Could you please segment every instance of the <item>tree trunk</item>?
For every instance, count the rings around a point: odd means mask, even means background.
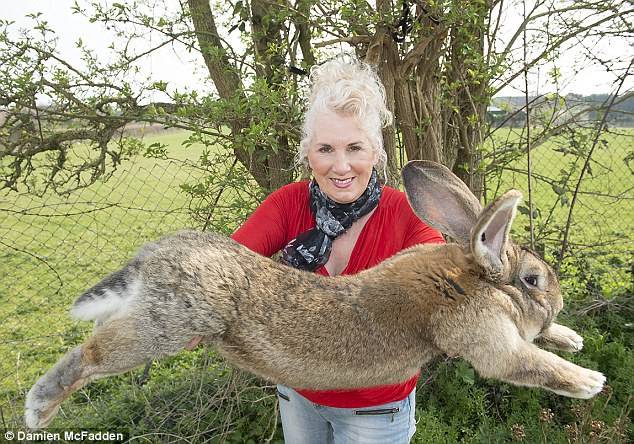
[[[220,97],[225,100],[231,100],[246,101],[243,91],[243,86],[239,75],[233,68],[219,37],[213,14],[208,0],[188,0],[191,15],[198,42],[208,71]],[[265,189],[269,188],[269,178],[265,166],[255,161],[253,155],[238,143],[234,143],[234,154],[242,164],[252,175],[258,184]],[[245,115],[242,119],[232,119],[229,123],[230,129],[234,139],[238,140],[243,130],[248,127],[248,119]]]
[[[487,5],[474,3],[468,6],[470,15],[477,17],[477,21],[471,20],[460,26],[453,27],[450,35],[451,43],[447,69],[447,81],[455,85],[448,97],[451,103],[445,116],[445,142],[447,147],[452,147],[456,154],[455,160],[451,166],[453,171],[470,189],[478,199],[482,197],[484,180],[480,147],[483,139],[482,132],[486,116],[486,108],[490,98],[487,94],[488,77],[484,77],[488,70],[483,67],[484,43],[486,32]]]
[[[283,40],[281,33],[283,22],[275,18],[283,5],[279,5],[274,1],[252,0],[251,5],[252,21],[251,19],[252,35],[255,52],[255,66],[258,77],[265,79],[270,89],[285,94],[285,80],[288,74],[285,68],[285,56],[289,49],[280,44]],[[265,189],[270,192],[292,181],[293,173],[292,168],[294,155],[289,145],[288,139],[280,127],[276,132],[277,146],[275,150],[266,146],[259,147],[258,150],[267,153],[264,161],[268,175],[268,183]],[[278,122],[281,127],[286,122]]]
[[[360,57],[367,63],[377,67],[377,73],[385,88],[387,105],[388,109],[394,113],[395,107],[395,96],[394,96],[396,77],[396,72],[398,64],[398,55],[391,39],[388,28],[383,23],[377,27],[375,34],[372,38],[368,47],[356,52],[364,52]],[[387,155],[386,174],[386,183],[397,188],[400,184],[400,173],[398,155],[396,148],[396,133],[395,129],[396,115],[393,124],[383,129],[382,133],[385,151]],[[390,6],[390,2],[384,1],[377,2],[377,10],[380,13],[387,13]]]

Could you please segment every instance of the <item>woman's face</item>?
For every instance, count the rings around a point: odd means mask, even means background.
[[[307,154],[308,165],[312,170],[313,176],[322,191],[330,198],[339,203],[351,203],[361,196],[367,187],[371,176],[373,167],[377,161],[378,157],[356,116],[351,114],[342,114],[328,111],[317,116],[313,124],[313,130]]]

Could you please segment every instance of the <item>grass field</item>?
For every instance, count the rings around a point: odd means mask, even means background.
[[[73,322],[66,313],[78,294],[124,263],[142,243],[193,224],[188,211],[189,199],[178,186],[196,180],[203,173],[193,168],[185,167],[181,161],[187,159],[196,161],[203,151],[202,146],[181,147],[184,132],[149,136],[147,142],[159,141],[169,146],[169,157],[177,160],[161,160],[138,157],[120,167],[110,180],[64,198],[49,194],[39,198],[24,194],[5,193],[0,198],[0,406],[4,425],[19,426],[23,396],[38,376],[72,346],[80,342],[90,329],[90,324]],[[56,424],[73,426],[81,418],[101,417],[103,422],[93,418],[93,425],[117,422],[135,426],[138,434],[158,426],[159,414],[150,415],[151,406],[160,412],[178,410],[180,422],[160,425],[167,431],[190,430],[190,422],[217,421],[217,413],[206,411],[214,420],[199,413],[195,420],[183,413],[201,407],[228,372],[224,367],[208,373],[210,364],[207,355],[197,352],[155,367],[155,374],[147,387],[139,388],[126,376],[98,383],[75,397]],[[587,253],[593,267],[603,267],[602,288],[606,297],[626,286],[628,264],[632,263],[634,223],[634,199],[632,174],[623,161],[634,140],[634,133],[609,140],[594,155],[593,174],[585,180],[574,217],[573,250],[578,255]],[[539,221],[550,230],[538,233],[545,239],[556,240],[563,228],[569,206],[559,204],[552,186],[536,180],[534,192],[536,205],[541,213]],[[533,153],[534,173],[556,178],[560,170],[567,169],[571,156],[552,152],[552,146],[565,145],[567,140],[553,140]],[[447,412],[455,407],[442,406],[433,391],[423,389],[421,395],[429,407],[419,411],[425,426],[431,430],[468,427],[458,422],[447,425]],[[477,399],[489,397],[483,386],[461,385],[454,378],[452,384],[439,382],[438,391],[454,399],[464,396],[454,392],[456,384]],[[499,192],[513,187],[526,191],[526,176],[508,171],[500,179]],[[273,405],[272,397],[268,397],[250,421],[265,427]],[[520,389],[511,389],[519,398],[509,408],[522,408],[522,398],[529,404],[536,399],[560,399],[546,395],[527,399]],[[441,365],[438,375],[463,377],[469,371]],[[191,368],[199,368],[204,361],[206,373],[195,372],[200,389],[191,395]],[[625,347],[625,365],[620,360],[618,366],[632,368],[632,350]],[[514,230],[520,235],[527,224],[525,216],[521,216]],[[595,339],[604,333],[593,324],[587,326]],[[481,415],[484,422],[493,420],[487,411],[474,411],[473,416]],[[523,170],[522,160],[516,160],[510,167]],[[574,282],[567,282],[564,287],[578,291]],[[605,243],[600,249],[587,247],[598,242]],[[622,195],[625,199],[614,199],[603,195]],[[553,210],[547,225],[543,224],[552,206]],[[491,178],[487,185],[499,189]],[[234,435],[235,442],[245,442]],[[113,407],[124,404],[128,409]],[[148,415],[151,419],[138,421]]]
[[[129,259],[139,246],[164,234],[192,225],[187,208],[189,201],[178,185],[196,180],[197,171],[183,166],[179,161],[139,158],[122,165],[108,181],[74,193],[65,199],[50,193],[40,198],[26,194],[7,193],[0,198],[0,273],[2,277],[0,315],[0,399],[6,400],[23,390],[71,344],[76,343],[88,326],[72,322],[67,315],[67,310],[79,294]],[[185,136],[182,132],[149,137],[169,145],[171,158],[197,160],[203,150],[198,146],[184,148],[179,145]]]
[[[629,167],[623,159],[634,152],[634,131],[630,129],[617,130],[620,135],[608,134],[602,136],[593,153],[590,168],[583,177],[572,214],[569,241],[571,250],[567,254],[584,256],[596,266],[606,271],[601,280],[608,294],[630,277],[628,264],[634,262],[634,161]],[[558,250],[567,222],[573,198],[573,194],[585,159],[555,150],[571,150],[574,145],[567,136],[557,136],[532,151],[533,188],[532,192],[533,206],[536,210],[535,231],[537,242]],[[523,155],[520,159],[510,162],[500,176],[492,175],[488,177],[489,198],[510,188],[521,189],[524,194],[524,206],[528,207],[527,161]],[[495,135],[498,150],[505,148],[501,142],[515,142],[519,137],[515,130],[504,129]],[[528,239],[528,214],[520,214],[514,225],[516,235]],[[576,144],[588,150],[592,143],[592,134],[588,131],[582,134],[586,139]]]

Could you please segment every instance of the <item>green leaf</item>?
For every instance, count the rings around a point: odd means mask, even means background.
[[[157,81],[152,84],[152,88],[156,89],[160,91],[165,92],[167,88],[168,84],[167,82],[163,81]]]
[[[455,370],[456,376],[464,382],[469,385],[473,385],[475,382],[475,373],[472,367],[464,361],[460,361],[456,366]]]
[[[163,159],[167,157],[167,145],[159,142],[156,142],[151,144],[146,148],[145,157],[154,158],[159,158]]]
[[[529,211],[528,207],[527,207],[523,205],[519,205],[517,208],[517,209],[520,213],[524,215],[528,215],[530,211]]]
[[[566,192],[565,191],[563,188],[556,184],[552,184],[552,188],[554,192],[558,195],[562,195]]]

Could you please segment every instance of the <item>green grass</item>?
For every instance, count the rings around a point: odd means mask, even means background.
[[[595,237],[601,233],[595,223],[601,221],[605,225],[604,233],[625,232],[631,235],[634,227],[634,211],[634,176],[623,160],[626,155],[634,151],[634,130],[621,130],[626,132],[627,136],[606,135],[601,137],[606,143],[600,143],[594,151],[590,164],[591,170],[582,180],[573,220],[581,231],[580,236],[587,237]],[[565,148],[571,144],[563,136],[559,136],[532,150],[532,170],[535,177],[545,177],[557,179],[562,175],[561,171],[570,171],[572,165],[577,165],[577,171],[572,174],[567,188],[575,188],[584,159],[577,160],[571,155],[554,151],[555,148]],[[489,179],[488,187],[493,194],[503,192],[510,188],[518,188],[524,191],[527,199],[527,180],[525,174],[506,170],[499,180]],[[539,179],[534,179],[533,195],[535,203],[544,217],[558,197],[551,185]],[[554,206],[554,220],[559,224],[563,224],[567,216],[572,193],[565,192],[567,203]],[[519,170],[525,170],[527,166],[526,155],[511,163],[510,167]],[[495,137],[501,141],[517,139],[508,129],[504,135],[496,133]]]
[[[205,174],[180,162],[187,159],[196,162],[203,151],[203,146],[181,147],[186,134],[175,132],[147,137],[148,144],[156,141],[166,144],[171,161],[139,157],[122,165],[109,180],[62,198],[49,193],[40,198],[25,194],[5,193],[0,199],[0,416],[6,425],[20,427],[23,397],[38,376],[72,346],[81,342],[91,325],[72,321],[66,313],[76,296],[127,261],[142,243],[181,228],[195,225],[188,210],[189,199],[179,186],[184,183],[194,183]],[[466,363],[443,363],[428,370],[434,374],[432,385],[419,387],[417,410],[420,420],[415,442],[509,442],[522,426],[526,442],[541,442],[546,432],[550,442],[566,442],[570,435],[563,426],[576,427],[583,438],[590,436],[592,419],[606,422],[604,436],[617,443],[616,431],[631,402],[634,367],[632,330],[624,326],[633,321],[624,314],[599,311],[583,318],[564,313],[565,324],[578,328],[586,339],[586,351],[572,360],[606,372],[615,394],[584,403],[565,399],[541,390],[520,389],[471,377]],[[92,383],[66,403],[54,426],[71,428],[124,429],[133,435],[145,435],[148,442],[165,442],[180,436],[217,441],[220,430],[232,430],[225,438],[230,442],[258,442],[272,434],[279,441],[280,431],[272,421],[275,403],[270,391],[251,387],[262,383],[224,367],[212,355],[199,351],[154,364],[149,384],[141,387],[134,383],[140,371]],[[634,200],[630,190],[628,200],[617,201],[591,194],[582,194],[575,214],[572,235],[574,259],[567,262],[563,285],[568,294],[570,313],[582,304],[590,286],[586,274],[596,278],[601,294],[607,298],[632,291],[625,271],[632,260],[632,236],[634,225]],[[633,134],[611,139],[596,152],[592,175],[583,184],[583,192],[619,194],[632,186],[632,175],[621,160],[632,149]],[[539,147],[533,154],[534,173],[555,178],[572,157],[552,152],[552,147],[568,143],[562,138]],[[569,206],[556,204],[546,227],[552,231],[538,231],[539,239],[552,246],[546,251],[551,257],[565,220]],[[550,185],[536,180],[534,192],[540,229],[558,196]],[[525,175],[507,172],[500,178],[499,193],[513,187],[526,191]],[[547,407],[556,413],[553,422],[540,422],[538,415]],[[526,217],[521,214],[514,228],[517,236],[525,235]],[[619,241],[595,249],[580,244]],[[575,416],[577,405],[586,409],[580,417]],[[522,170],[522,158],[511,165]],[[510,134],[498,134],[500,142]]]
[[[634,129],[616,129],[620,135],[606,134],[602,136],[593,153],[589,171],[582,178],[570,222],[568,259],[561,271],[566,272],[566,266],[583,256],[597,272],[602,272],[601,285],[606,295],[610,295],[629,279],[629,265],[634,259],[634,178],[632,170],[625,164],[624,157],[634,152]],[[575,189],[578,183],[584,159],[557,151],[555,149],[570,149],[574,145],[567,136],[556,136],[532,151],[531,159],[534,178],[532,191],[533,209],[535,213],[535,234],[537,243],[546,246],[552,260],[554,253],[558,253],[567,223]],[[528,208],[528,187],[526,174],[521,172],[527,170],[527,157],[523,156],[511,162],[501,176],[488,177],[488,199],[511,188],[522,189],[525,199],[524,206]],[[514,130],[500,129],[494,135],[496,149],[501,151],[506,143],[519,141],[519,136]],[[529,222],[527,214],[520,214],[514,225],[515,236],[528,239]],[[579,145],[587,150],[592,144],[592,132],[584,131],[580,136],[587,138]],[[493,153],[493,144],[488,143],[489,155]],[[558,180],[568,176],[568,180],[564,183]],[[559,182],[553,185],[545,180]]]
[[[0,405],[25,390],[43,370],[49,366],[72,344],[77,343],[86,332],[87,324],[77,324],[68,317],[67,310],[78,295],[129,259],[140,245],[167,233],[192,225],[187,206],[189,201],[178,185],[195,180],[200,173],[177,162],[138,157],[134,161],[123,163],[107,182],[100,182],[89,188],[75,192],[65,199],[50,192],[41,197],[26,194],[6,193],[0,200],[0,273],[3,277],[0,287],[0,357]],[[185,148],[180,145],[187,135],[179,132],[147,137],[148,143],[158,139],[169,146],[170,158],[197,160],[203,150],[199,145]]]

